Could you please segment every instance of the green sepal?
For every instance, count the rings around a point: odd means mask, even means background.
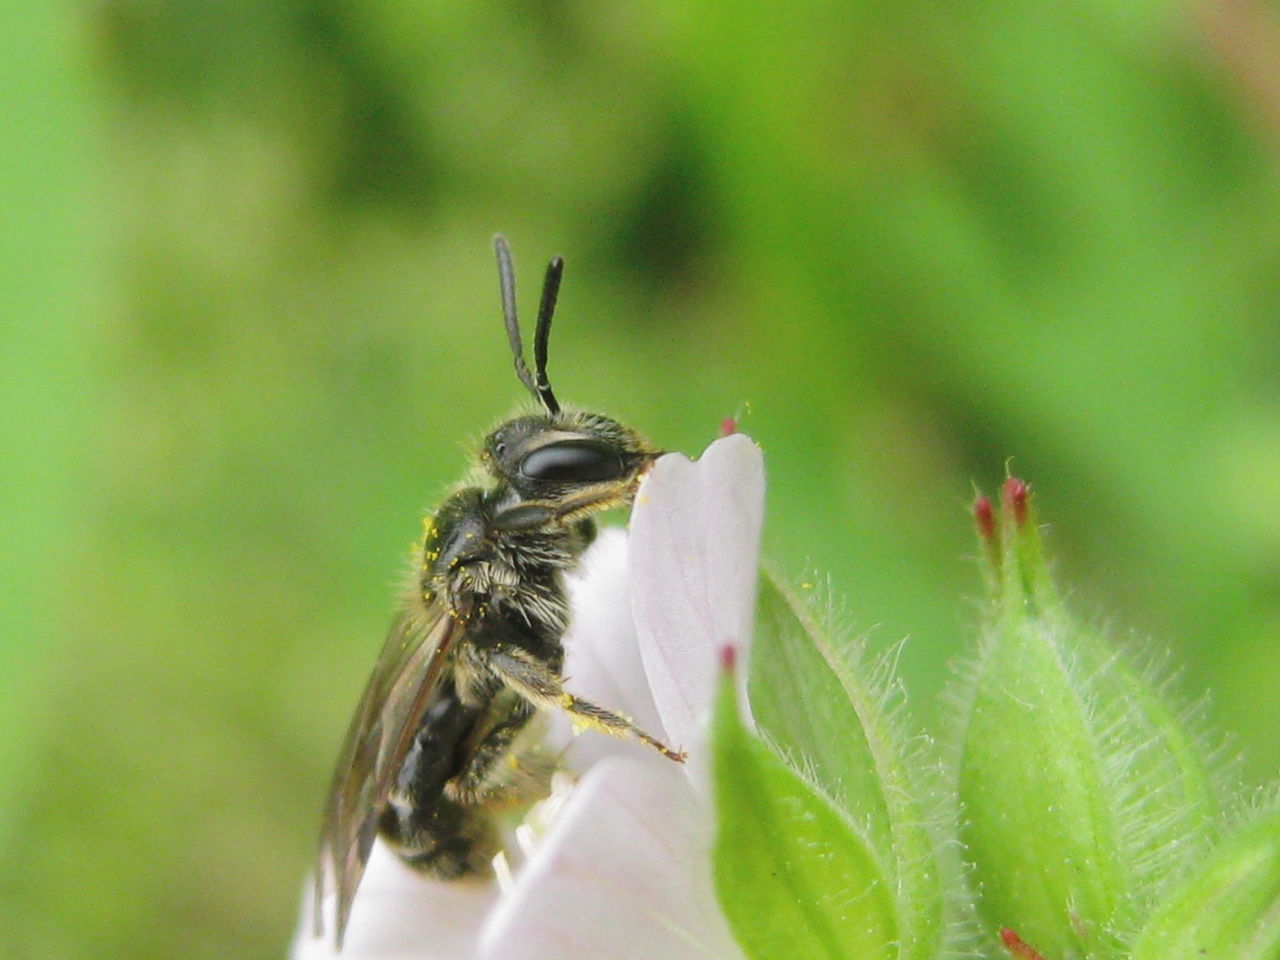
[[[1280,955],[1280,812],[1272,812],[1238,831],[1216,848],[1206,861],[1166,898],[1154,912],[1136,941],[1130,960],[1203,960],[1207,957],[1235,960],[1276,960]]]
[[[718,827],[713,853],[716,891],[729,925],[746,955],[754,960],[887,960],[897,956],[898,931],[891,882],[871,850],[832,803],[797,775],[742,723],[732,674],[725,674],[718,695],[713,733],[713,773]]]
[[[894,714],[893,706],[900,698],[888,664],[866,666],[859,647],[839,643],[841,632],[832,625],[830,601],[810,583],[795,589],[767,567],[760,580],[749,688],[752,711],[761,734],[809,781],[844,812],[846,819],[892,880],[901,937],[899,956],[905,960],[927,960],[937,954],[944,927],[943,895],[936,849],[927,824],[936,817],[927,816],[916,771],[927,763]]]
[[[1086,954],[1099,946],[1097,934],[1110,927],[1127,885],[1115,818],[1106,797],[1106,780],[1086,701],[1069,663],[1063,661],[1063,639],[1035,624],[1021,624],[989,638],[972,694],[958,772],[958,791],[963,810],[961,834],[980,895],[980,913],[989,928],[1012,927],[1046,956],[1068,957]]]

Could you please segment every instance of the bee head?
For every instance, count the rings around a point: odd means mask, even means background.
[[[559,516],[626,503],[634,489],[636,480],[658,454],[639,434],[607,416],[562,408],[554,414],[531,414],[506,421],[486,438],[482,458],[491,475],[511,488],[523,500],[556,505]]]
[[[563,259],[555,256],[547,266],[534,335],[534,372],[526,364],[517,316],[514,269],[509,244],[500,234],[493,239],[498,262],[503,313],[517,375],[545,411],[517,417],[499,426],[485,441],[482,459],[489,473],[507,486],[526,507],[510,513],[510,523],[532,526],[555,519],[575,518],[629,501],[638,477],[657,454],[637,433],[606,416],[561,408],[553,393],[546,370],[549,336],[563,270]]]

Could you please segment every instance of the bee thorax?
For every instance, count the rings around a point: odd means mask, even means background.
[[[567,628],[569,620],[569,610],[567,601],[561,589],[541,589],[538,585],[526,583],[495,595],[493,604],[506,612],[522,620],[529,626],[540,632],[546,632],[556,636],[562,635]]]

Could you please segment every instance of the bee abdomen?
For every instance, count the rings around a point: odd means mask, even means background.
[[[438,879],[449,880],[471,876],[482,877],[491,875],[493,858],[500,848],[499,839],[491,816],[482,809],[461,805],[442,796],[428,807],[416,807],[406,811],[390,805],[384,813],[380,825],[381,833],[400,858],[410,866]]]

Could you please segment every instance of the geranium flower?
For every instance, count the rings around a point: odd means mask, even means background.
[[[680,768],[645,747],[592,733],[573,740],[565,760],[577,780],[538,807],[517,834],[528,847],[528,856],[508,884],[434,882],[402,864],[378,842],[353,907],[342,954],[334,954],[331,938],[313,938],[309,891],[292,949],[293,960],[341,957],[347,960],[561,960],[565,958],[742,960],[713,891],[710,856],[715,824],[709,800],[707,733],[720,650],[732,645],[742,660],[751,634],[763,507],[763,468],[759,449],[743,435],[719,439],[695,462],[675,453],[660,457],[641,486],[628,532],[604,530],[571,584],[574,618],[565,641],[567,687],[575,693],[632,716],[643,729],[688,752],[688,762]]]

